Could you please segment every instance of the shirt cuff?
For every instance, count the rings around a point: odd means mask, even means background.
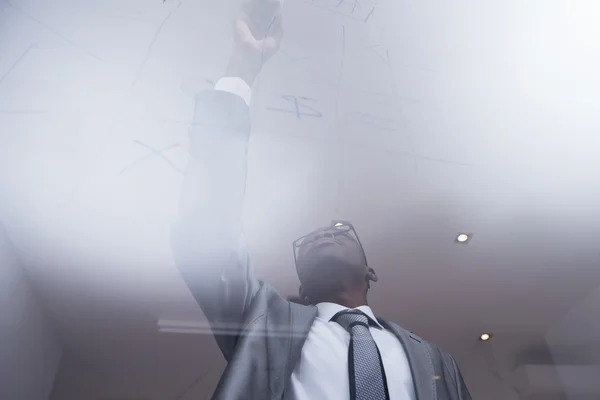
[[[214,85],[214,90],[229,92],[242,98],[248,106],[250,106],[251,98],[251,89],[249,85],[241,78],[237,77],[223,77]]]

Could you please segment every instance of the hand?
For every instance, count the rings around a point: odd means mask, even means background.
[[[226,76],[240,76],[250,87],[262,67],[278,50],[283,36],[283,30],[281,12],[282,0],[244,0],[240,10],[234,22],[235,49],[227,69]]]

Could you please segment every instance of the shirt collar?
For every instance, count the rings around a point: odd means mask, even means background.
[[[341,311],[348,310],[349,308],[343,306],[335,303],[327,302],[321,302],[316,305],[318,312],[318,317],[325,320],[329,322],[334,315]],[[380,329],[384,329],[382,325],[380,324],[369,306],[364,305],[353,309],[360,310],[372,319]]]

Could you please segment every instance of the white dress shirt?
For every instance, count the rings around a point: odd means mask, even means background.
[[[305,343],[302,349],[301,357],[291,376],[291,394],[290,399],[301,400],[325,399],[330,400],[349,400],[348,354],[350,335],[341,325],[329,320],[337,313],[348,308],[334,303],[317,303],[318,315],[312,325]],[[405,352],[398,338],[378,324],[377,328],[372,325],[369,329],[380,351],[386,376],[389,395],[391,400],[414,400],[415,396],[412,376]],[[355,309],[363,312],[375,321],[377,321],[371,309],[367,306],[361,306]]]
[[[312,325],[302,351],[300,359],[292,374],[289,389],[286,393],[286,400],[346,400],[350,399],[348,368],[348,354],[350,335],[339,323],[330,320],[337,312],[348,309],[336,303],[317,303],[318,314]],[[404,348],[397,337],[377,323],[377,327],[371,326],[369,329],[376,343],[381,355],[386,377],[390,400],[415,400],[415,395],[412,375]],[[233,77],[219,79],[214,89],[224,91],[238,95],[250,106],[251,89],[242,79]],[[372,310],[367,306],[361,306],[357,308],[377,322]]]

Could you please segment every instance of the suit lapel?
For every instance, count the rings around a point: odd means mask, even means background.
[[[393,323],[384,320],[378,317],[378,321],[387,329],[395,334],[403,346],[406,353],[412,374],[415,388],[416,400],[431,400],[437,398],[435,390],[434,369],[431,357],[427,347],[419,337]]]
[[[311,325],[317,314],[317,309],[313,306],[309,307],[282,300],[276,292],[267,286],[267,290],[271,290],[271,298],[267,295],[255,298],[265,303],[254,305],[260,310],[268,309],[268,313],[262,316],[265,317],[264,330],[267,354],[266,365],[268,372],[268,390],[269,394],[265,393],[264,398],[280,399],[286,388],[294,368],[301,354],[302,347],[308,335]],[[271,304],[267,306],[266,304],[270,299]],[[255,316],[254,320],[260,319]]]
[[[309,332],[313,322],[317,315],[317,308],[314,306],[306,306],[290,302],[290,316],[291,320],[290,322],[291,330],[290,335],[291,337],[289,367],[292,369],[288,372],[291,374],[297,363],[301,355],[301,351]]]
[[[281,352],[273,353],[277,362],[273,362],[274,370],[273,372],[283,378],[283,391],[287,386],[293,371],[301,356],[301,352],[313,322],[317,315],[317,308],[313,306],[306,306],[289,302],[289,331],[282,335],[282,339],[285,339],[288,351],[283,353]],[[272,386],[272,393],[278,393],[280,392],[274,391]]]

